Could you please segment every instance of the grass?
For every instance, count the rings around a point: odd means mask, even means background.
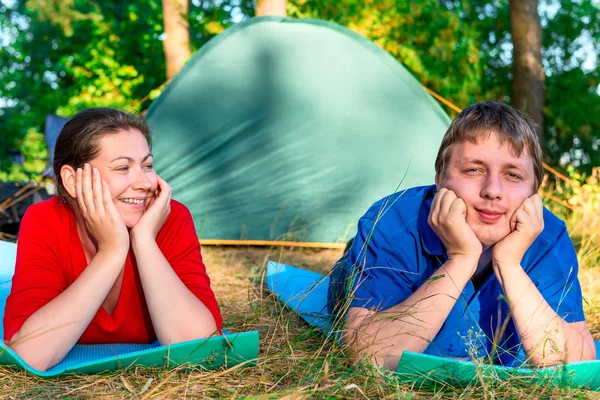
[[[391,374],[365,365],[352,366],[343,350],[316,331],[312,330],[295,314],[284,308],[263,286],[267,259],[275,260],[326,274],[341,254],[341,250],[315,250],[292,248],[204,247],[203,253],[213,288],[220,303],[225,325],[232,332],[258,330],[260,334],[260,354],[256,366],[244,368],[236,367],[207,372],[187,369],[158,369],[137,367],[111,373],[44,379],[6,367],[0,367],[0,399],[152,399],[199,398],[300,399],[463,399],[467,398],[486,399],[524,398],[537,399],[577,399],[600,398],[599,394],[580,389],[561,389],[551,384],[535,384],[516,378],[504,381],[482,376],[482,385],[458,389],[442,385],[425,389],[402,384]],[[550,202],[545,204],[565,220],[578,254],[580,265],[579,279],[583,290],[585,311],[589,326],[595,339],[600,339],[600,269],[595,268],[600,259],[600,168],[588,178],[575,176],[571,184],[545,181],[544,190],[562,199],[567,198],[573,210]]]
[[[366,366],[352,367],[342,350],[311,329],[293,313],[281,306],[261,284],[267,259],[272,259],[326,273],[342,253],[337,250],[324,250],[206,247],[203,252],[215,292],[221,304],[226,326],[232,331],[258,330],[261,336],[259,361],[255,367],[223,369],[209,372],[197,370],[137,368],[112,373],[43,379],[7,367],[0,368],[0,398],[55,399],[82,399],[231,398],[272,399],[344,399],[348,398],[441,399],[479,398],[484,399],[511,398],[566,398],[579,399],[600,397],[584,390],[559,389],[550,385],[531,385],[516,379],[506,382],[486,378],[485,385],[458,389],[442,386],[426,390],[401,384],[391,375]],[[600,294],[600,271],[588,268],[579,275],[589,304],[586,308],[595,338],[600,338],[600,311],[595,300]]]

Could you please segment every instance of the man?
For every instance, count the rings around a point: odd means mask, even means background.
[[[458,358],[486,357],[502,365],[515,366],[525,362],[541,366],[596,358],[595,346],[584,317],[576,254],[563,222],[542,206],[541,198],[536,193],[543,177],[542,152],[532,122],[520,112],[502,103],[489,102],[471,105],[455,118],[443,138],[435,164],[436,185],[412,188],[389,196],[375,203],[359,221],[357,235],[350,249],[336,265],[332,274],[328,303],[330,310],[344,319],[343,339],[355,358],[367,358],[377,365],[395,370],[404,350]]]

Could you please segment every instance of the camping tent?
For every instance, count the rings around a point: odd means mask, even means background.
[[[447,115],[405,68],[386,52],[368,40],[338,25],[322,21],[265,17],[252,19],[229,29],[208,43],[189,61],[148,110],[147,117],[154,134],[154,161],[157,171],[173,188],[174,198],[188,205],[195,219],[200,239],[290,240],[312,242],[343,242],[354,235],[357,220],[373,202],[394,191],[399,184],[404,188],[433,182],[435,157],[442,137],[449,123]]]

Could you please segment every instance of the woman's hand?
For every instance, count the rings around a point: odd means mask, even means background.
[[[145,237],[154,241],[167,218],[170,212],[171,193],[172,194],[171,188],[166,181],[161,178],[157,175],[158,189],[149,198],[146,209],[143,215],[137,224],[131,229],[132,238],[138,239]]]
[[[129,237],[126,225],[117,210],[113,202],[107,182],[101,180],[100,172],[86,163],[83,169],[78,168],[76,178],[76,199],[81,213],[84,219],[87,229],[96,241],[98,246],[98,251],[122,251],[127,252],[129,248]]]

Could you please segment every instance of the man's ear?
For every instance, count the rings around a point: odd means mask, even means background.
[[[67,165],[63,165],[60,170],[60,174],[63,185],[65,189],[70,196],[75,199],[76,197],[76,172],[71,166]]]

